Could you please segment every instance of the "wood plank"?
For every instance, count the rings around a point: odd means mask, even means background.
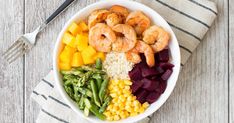
[[[48,25],[48,27],[39,35],[37,44],[35,48],[26,56],[26,65],[25,63],[26,69],[25,79],[26,87],[26,108],[25,106],[26,115],[25,113],[26,122],[29,123],[35,122],[36,119],[40,108],[34,101],[30,100],[30,95],[32,91],[34,88],[45,75],[51,70],[52,66],[52,54],[54,47],[55,42],[58,35],[62,28],[69,19],[80,9],[93,2],[95,2],[93,0],[89,1],[79,0],[77,0],[72,6],[68,8],[68,10],[61,14],[55,21]],[[26,19],[25,23],[26,27],[26,32],[30,32],[34,29],[48,17],[64,0],[50,0],[50,3],[46,0],[26,0],[25,4],[26,15],[25,19]]]
[[[228,58],[228,2],[225,0],[211,0],[217,3],[218,7],[218,17],[217,19],[204,39],[195,51],[184,67],[181,73],[175,89],[167,102],[155,113],[153,119],[152,117],[151,123],[228,123]]]
[[[229,123],[234,123],[234,89],[233,91],[234,87],[234,48],[233,50],[234,46],[234,6],[233,8],[234,1],[232,0],[230,0],[229,3]]]
[[[0,121],[4,123],[10,123],[23,122],[23,112],[24,114],[23,105],[23,59],[21,58],[19,59],[11,65],[9,66],[4,62],[1,56],[0,57],[0,111]],[[0,54],[1,54],[16,40],[18,36],[22,35],[24,30],[24,26],[23,22],[24,18],[24,9],[23,0],[1,0],[0,3]]]

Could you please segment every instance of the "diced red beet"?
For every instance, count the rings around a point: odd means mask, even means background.
[[[140,80],[143,78],[141,72],[142,71],[138,68],[136,67],[134,68],[130,71],[128,72],[130,79],[135,81]]]
[[[148,92],[146,90],[140,89],[139,89],[136,94],[136,97],[138,98],[136,98],[140,103],[144,103],[147,95],[148,95]]]
[[[142,81],[134,81],[132,85],[131,84],[132,93],[136,93],[139,88],[142,87],[143,83]]]
[[[145,68],[149,68],[146,62],[145,61],[141,61],[141,62],[135,65],[135,67],[136,67],[140,69]]]
[[[148,91],[152,91],[156,89],[157,89],[157,88],[159,84],[160,83],[155,80],[152,80],[145,78],[141,80],[143,83],[143,84],[142,88],[146,89]]]
[[[156,67],[151,67],[153,68],[142,68],[141,72],[142,70],[142,76],[145,77],[156,75],[158,74],[158,71],[154,68]]]
[[[156,67],[148,68],[150,67],[146,67],[141,69],[142,72],[142,76],[145,77],[154,76],[162,73],[165,71],[160,67]]]
[[[159,75],[160,74],[161,74],[165,71],[160,67],[155,67],[155,68]]]
[[[160,52],[154,54],[155,58],[155,66],[150,68],[147,64],[146,61],[144,54],[140,54],[141,60],[143,60],[139,63],[134,65],[133,69],[129,72],[129,76],[131,80],[133,83],[131,86],[132,92],[137,98],[137,99],[140,103],[144,103],[146,101],[150,103],[150,104],[156,101],[165,90],[167,86],[167,79],[171,76],[172,72],[172,68],[175,66],[172,64],[168,63],[169,59],[169,50],[167,49],[165,49]]]
[[[168,80],[168,79],[171,75],[172,74],[172,70],[168,69],[167,69],[165,73],[163,73],[163,76],[162,74],[161,79],[165,81]]]
[[[172,69],[174,66],[174,65],[170,63],[166,63],[162,62],[159,64],[159,68],[160,67],[165,70],[169,69],[172,70]]]
[[[163,49],[165,50],[160,51],[158,54],[159,61],[164,62],[168,62],[169,60],[169,50],[167,49]]]
[[[152,103],[154,102],[160,97],[161,93],[155,92],[150,92],[148,96],[146,97],[146,101],[151,104]]]
[[[163,81],[161,81],[157,89],[155,89],[155,91],[162,94],[165,90],[167,85],[167,82]]]

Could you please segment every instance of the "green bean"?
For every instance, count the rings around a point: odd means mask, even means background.
[[[89,109],[91,107],[91,103],[86,97],[84,100],[85,106]]]
[[[84,114],[85,116],[89,116],[89,110],[86,106],[84,109]]]
[[[101,84],[103,80],[102,81],[102,76],[100,74],[94,73],[96,74],[93,74],[92,78],[94,78],[96,80],[98,88],[98,90],[100,90]]]
[[[77,88],[78,92],[79,92],[83,95],[90,97],[92,97],[93,96],[92,91],[86,88],[75,87],[76,90]]]
[[[95,65],[96,69],[101,70],[102,68],[102,62],[100,58],[96,59],[96,65],[95,63],[96,67]]]
[[[79,107],[82,111],[84,108],[84,95],[82,95],[80,100],[79,103]]]
[[[98,91],[97,86],[94,81],[95,80],[90,80],[90,82],[93,94],[94,101],[96,105],[100,107],[101,105],[100,106],[100,101],[98,95]]]
[[[94,73],[102,74],[106,74],[106,72],[105,71],[94,68],[93,68],[89,66],[81,66],[82,69],[86,71],[92,71]]]
[[[66,80],[72,80],[78,78],[74,75],[70,74],[67,74],[63,76],[63,79]]]
[[[99,98],[101,102],[103,102],[105,94],[106,94],[107,84],[108,86],[109,79],[110,78],[106,77],[105,78],[101,85],[99,92]]]
[[[78,91],[75,91],[74,96],[75,101],[78,102],[79,102],[80,98],[81,98],[81,94],[78,93]]]
[[[73,99],[74,99],[74,91],[72,87],[70,86],[64,86],[64,88],[68,95]]]
[[[101,79],[97,79],[96,82],[97,80],[97,85],[99,91],[101,87],[101,85],[103,80]]]
[[[81,76],[79,77],[83,76],[84,73],[80,71],[74,69],[69,71],[64,71],[64,70],[60,72],[64,75],[68,75],[73,74],[71,75]]]
[[[106,99],[105,97],[105,100],[103,104],[99,110],[100,113],[103,113],[108,105],[109,105],[112,99],[109,95]]]
[[[83,76],[79,79],[78,80],[78,86],[81,87],[79,86],[84,86],[85,82],[87,82],[91,76],[92,75],[92,71],[89,71],[85,73],[84,76]]]
[[[100,119],[103,120],[105,120],[105,115],[104,115],[98,111],[98,107],[96,105],[92,104],[91,105],[90,111],[96,116]]]
[[[91,87],[91,85],[89,83],[87,86],[88,89],[92,90]]]

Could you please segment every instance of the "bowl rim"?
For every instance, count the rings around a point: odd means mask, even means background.
[[[106,1],[102,0],[104,1],[99,1],[89,5],[83,8],[74,14],[66,23],[63,27],[58,36],[56,42],[53,54],[53,71],[55,82],[56,87],[57,87],[60,94],[64,100],[71,108],[74,111],[80,116],[89,121],[94,122],[108,122],[106,121],[99,121],[92,119],[94,118],[86,117],[84,116],[83,112],[79,109],[78,108],[67,94],[64,89],[61,83],[59,70],[58,65],[58,58],[61,41],[63,35],[67,28],[75,19],[78,16],[82,13],[83,13],[87,10],[92,9],[92,7],[100,5],[109,3],[110,2],[116,2],[117,0],[110,0]],[[166,91],[162,94],[166,94],[164,98],[163,97],[161,103],[155,109],[151,111],[146,114],[145,112],[140,115],[142,116],[135,117],[133,118],[129,121],[128,122],[134,122],[141,120],[146,117],[150,115],[156,111],[164,104],[171,94],[175,87],[176,83],[178,79],[180,68],[180,58],[181,60],[179,45],[176,37],[174,33],[169,25],[161,15],[151,8],[141,3],[133,1],[127,0],[118,0],[119,3],[120,2],[127,2],[133,4],[131,5],[136,5],[141,6],[146,9],[147,9],[153,13],[153,14],[157,14],[166,24],[169,28],[170,33],[174,40],[175,46],[176,44],[175,48],[177,51],[177,63],[174,68],[178,68],[177,69],[173,69],[173,74],[175,74],[175,76],[173,80],[173,82],[170,89],[164,90]],[[120,121],[118,121],[111,121],[116,123]],[[126,119],[124,119],[124,122],[126,122],[125,120],[128,119],[127,117]],[[120,120],[121,123],[122,121],[123,122],[122,120]],[[130,9],[132,8],[130,7],[129,7]],[[153,105],[155,103],[154,101]]]

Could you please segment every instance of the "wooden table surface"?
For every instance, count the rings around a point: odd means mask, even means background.
[[[181,73],[175,89],[170,97],[164,105],[156,112],[151,120],[152,123],[234,123],[234,38],[234,5],[234,0],[211,0],[217,3],[218,9],[218,17],[201,43],[190,58]],[[95,2],[97,0],[77,0],[73,5],[46,28],[38,37],[37,45],[32,51],[9,66],[0,65],[0,123],[33,123],[36,119],[40,108],[37,103],[30,99],[30,95],[33,89],[38,83],[52,68],[52,53],[56,39],[65,22],[76,12],[87,5]],[[13,42],[19,36],[26,32],[32,31],[56,9],[64,0],[0,0],[0,54],[8,48]]]

